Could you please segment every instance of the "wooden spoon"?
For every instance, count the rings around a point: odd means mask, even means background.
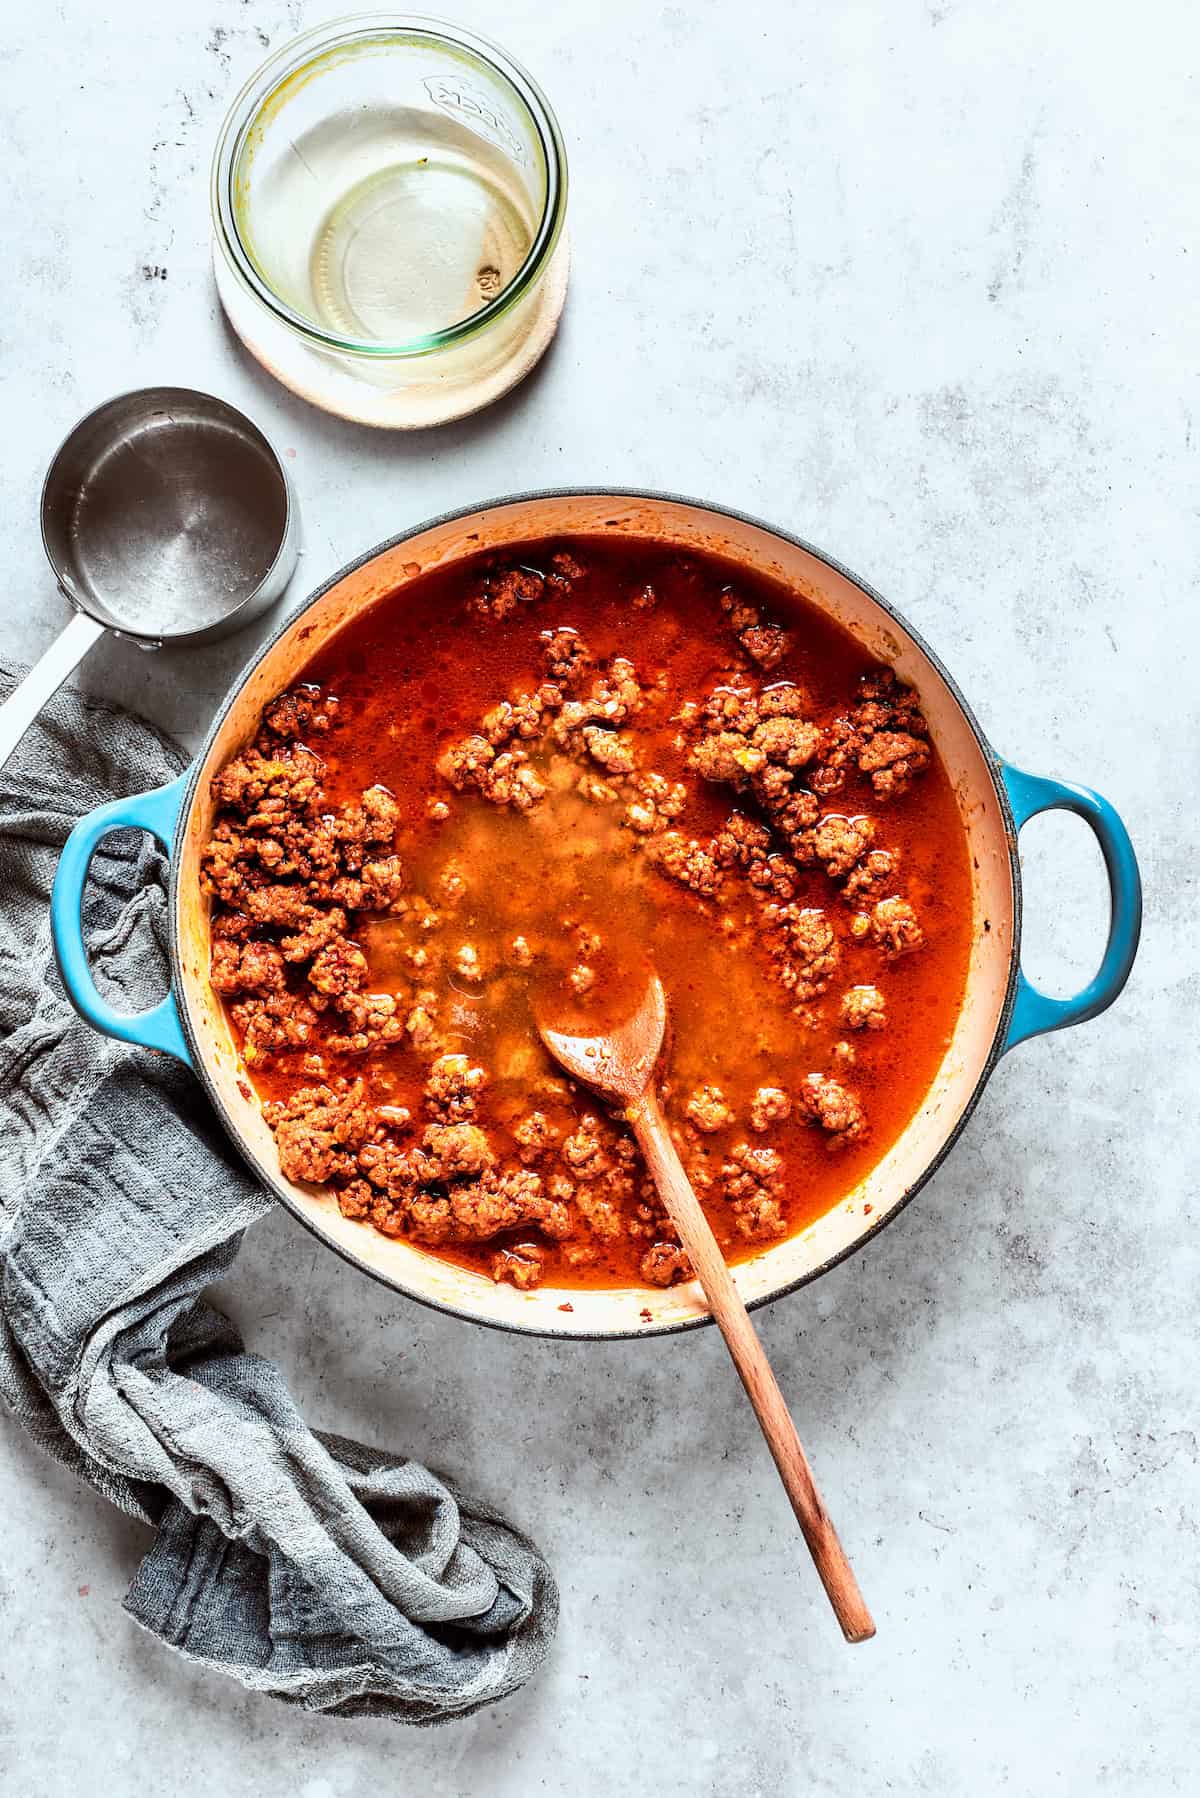
[[[872,1638],[876,1629],[815,1483],[802,1446],[772,1370],[722,1254],[677,1153],[655,1090],[654,1074],[661,1054],[667,1016],[666,999],[660,980],[653,974],[634,1015],[605,1034],[588,1037],[559,1032],[538,1018],[539,1031],[549,1051],[568,1072],[611,1102],[618,1103],[640,1146],[665,1207],[673,1221],[756,1414],[818,1572],[847,1641],[854,1643]]]

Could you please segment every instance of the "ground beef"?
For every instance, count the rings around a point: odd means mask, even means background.
[[[262,717],[263,728],[266,732],[284,739],[292,739],[311,734],[322,734],[327,731],[339,707],[336,696],[323,694],[317,685],[301,684],[282,694],[265,707]]]
[[[655,1242],[641,1258],[640,1269],[643,1279],[649,1284],[661,1287],[667,1287],[677,1282],[693,1278],[693,1269],[685,1252],[677,1243]]]
[[[324,1085],[295,1092],[287,1100],[266,1106],[263,1113],[274,1132],[282,1171],[287,1179],[322,1184],[338,1176],[351,1177],[357,1166],[355,1153],[371,1131],[373,1120],[361,1080],[337,1089]]]
[[[516,1247],[501,1249],[493,1255],[491,1263],[492,1278],[497,1284],[506,1281],[521,1290],[531,1290],[540,1283],[545,1259],[545,1250],[537,1243],[524,1243]]]
[[[666,828],[667,824],[680,816],[686,805],[687,790],[683,783],[671,782],[659,773],[649,772],[633,776],[631,784],[636,795],[625,810],[624,823],[640,835],[649,835]]]
[[[864,1135],[867,1125],[866,1115],[860,1100],[838,1082],[826,1076],[814,1073],[807,1077],[797,1097],[799,1108],[831,1135],[827,1147],[831,1150],[838,1150],[856,1141]]]
[[[733,1112],[726,1102],[723,1094],[717,1086],[706,1085],[697,1088],[691,1095],[686,1106],[686,1116],[695,1128],[706,1134],[714,1133],[729,1126],[735,1121]]]
[[[230,1015],[243,1037],[242,1048],[243,1060],[250,1066],[268,1065],[282,1052],[307,1048],[316,1040],[317,1014],[303,998],[289,992],[279,992],[260,998],[246,998],[232,1005]]]
[[[582,734],[588,752],[594,760],[611,774],[628,774],[633,772],[635,765],[633,748],[628,736],[619,732],[606,730],[598,726],[585,726]]]
[[[337,1021],[324,1037],[323,1046],[332,1054],[361,1055],[401,1039],[404,1033],[404,1019],[395,995],[388,993],[365,994],[348,992],[339,996],[335,1002]]]
[[[342,937],[335,937],[321,948],[314,958],[308,970],[308,983],[318,992],[326,996],[343,995],[359,990],[366,982],[368,974],[367,960],[361,949],[355,944]]]
[[[477,1124],[463,1123],[443,1125],[434,1123],[426,1128],[421,1145],[430,1162],[430,1179],[451,1179],[465,1175],[477,1175],[495,1165],[496,1157],[487,1135]]]
[[[213,943],[210,971],[211,983],[217,991],[226,995],[249,994],[265,994],[282,990],[286,979],[284,962],[279,949],[271,944],[255,940],[239,942],[226,938],[217,938]]]
[[[558,1144],[558,1133],[543,1112],[535,1110],[520,1121],[514,1128],[512,1133],[522,1161],[527,1163],[537,1161],[549,1153]]]
[[[436,1121],[444,1123],[462,1123],[475,1117],[488,1077],[484,1067],[472,1064],[467,1054],[452,1053],[441,1056],[432,1064],[424,1089],[425,1107]]]
[[[729,1159],[722,1165],[721,1176],[724,1195],[734,1214],[735,1226],[741,1235],[751,1240],[762,1240],[780,1236],[786,1232],[786,1221],[782,1207],[783,1166],[780,1154],[769,1148],[757,1147],[744,1142],[734,1148]]]
[[[834,814],[820,819],[813,833],[813,847],[816,857],[825,867],[828,874],[835,879],[848,875],[874,842],[875,828],[871,820],[862,816],[849,818]]]
[[[647,839],[646,853],[650,862],[658,871],[703,897],[712,897],[718,893],[721,883],[721,869],[712,851],[695,839],[688,839],[681,832],[670,830]]]
[[[474,609],[484,615],[497,620],[502,619],[519,606],[537,601],[542,597],[546,583],[542,574],[535,569],[508,566],[486,576],[473,602]]]
[[[927,726],[913,691],[899,682],[892,670],[880,669],[863,678],[858,703],[832,725],[811,784],[824,796],[840,789],[851,766],[870,777],[875,794],[883,801],[901,795],[930,763]]]
[[[581,1119],[577,1130],[566,1138],[561,1147],[562,1157],[575,1179],[584,1182],[597,1179],[609,1171],[612,1164],[606,1150],[599,1120],[595,1114],[586,1113]]]
[[[742,786],[748,782],[750,776],[759,771],[768,759],[764,751],[748,741],[746,737],[733,731],[715,731],[703,737],[690,754],[688,766],[708,781]]]
[[[548,675],[553,682],[569,690],[576,688],[594,669],[594,659],[585,642],[573,628],[562,628],[542,633],[542,653]]]
[[[894,852],[884,849],[871,849],[852,869],[842,885],[843,898],[849,903],[856,903],[874,896],[880,888],[893,882],[898,866],[898,859]]]
[[[855,1030],[878,1030],[886,1025],[886,1011],[884,998],[878,988],[872,985],[860,985],[848,989],[841,999],[839,1016],[848,1028]]]
[[[774,1124],[785,1121],[790,1115],[791,1106],[786,1091],[776,1086],[760,1086],[752,1099],[749,1114],[750,1128],[762,1134]]]
[[[782,904],[770,903],[762,907],[768,947],[779,983],[801,1003],[806,1003],[824,993],[840,962],[840,949],[832,924],[821,909],[801,907],[793,903]]]
[[[870,915],[870,930],[874,939],[891,958],[898,958],[921,947],[924,941],[924,935],[912,906],[901,898],[894,896],[876,902]]]

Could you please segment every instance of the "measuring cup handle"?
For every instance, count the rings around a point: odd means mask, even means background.
[[[140,1013],[121,1013],[106,1002],[95,986],[82,933],[82,900],[91,859],[103,837],[122,828],[139,828],[152,834],[169,855],[189,776],[187,772],[166,786],[106,803],[85,816],[71,832],[61,854],[51,894],[51,931],[57,965],[66,993],[77,1012],[97,1030],[116,1039],[169,1053],[190,1066],[191,1059],[173,994],[169,993],[158,1005]]]
[[[0,770],[4,767],[18,744],[47,701],[66,679],[106,629],[105,625],[81,612],[76,612],[69,623],[0,708]]]

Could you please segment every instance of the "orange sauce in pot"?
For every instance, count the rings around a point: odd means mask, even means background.
[[[922,1106],[951,1037],[964,995],[974,922],[965,827],[937,750],[907,791],[883,801],[856,767],[821,811],[869,818],[899,869],[894,886],[916,913],[924,939],[919,950],[895,957],[866,932],[821,864],[799,868],[796,905],[821,911],[834,927],[839,961],[825,992],[800,1008],[782,987],[761,929],[761,895],[735,876],[715,898],[692,891],[653,867],[624,819],[625,800],[599,801],[578,790],[579,765],[565,771],[530,746],[549,792],[525,812],[453,788],[435,771],[448,746],[474,733],[491,707],[546,680],[545,633],[568,627],[584,639],[597,665],[626,656],[657,697],[627,725],[640,765],[688,788],[680,830],[707,842],[735,811],[755,814],[753,797],[704,780],[691,768],[679,710],[726,681],[764,688],[792,681],[806,693],[806,717],[825,729],[848,710],[869,664],[853,637],[789,589],[715,560],[649,544],[581,539],[506,551],[503,561],[545,569],[553,549],[569,551],[587,575],[496,618],[474,608],[487,557],[426,574],[363,613],[324,647],[302,676],[339,702],[320,743],[329,802],[348,805],[375,783],[389,788],[401,807],[395,843],[413,891],[426,897],[441,960],[442,1044],[487,1069],[478,1121],[512,1150],[512,1131],[536,1107],[565,1129],[594,1103],[577,1091],[559,1102],[545,1083],[558,1075],[532,1024],[535,1004],[594,1031],[630,1001],[647,961],[660,973],[671,1009],[664,1101],[689,1161],[713,1175],[701,1195],[718,1237],[732,1261],[771,1246],[740,1231],[719,1171],[736,1142],[770,1147],[781,1157],[786,1232],[799,1231],[840,1201],[889,1150]],[[831,1152],[830,1136],[797,1106],[759,1134],[747,1127],[757,1091],[771,1087],[793,1096],[813,1072],[834,1076],[858,1097],[869,1124],[864,1134]],[[540,1240],[543,1285],[638,1285],[648,1234],[622,1233],[590,1239],[592,1259],[571,1260],[568,1243]],[[419,1134],[429,1061],[404,1041],[378,1045],[342,1071],[362,1076],[374,1103],[411,1112]],[[353,927],[375,991],[412,988],[413,916],[361,915]],[[767,673],[742,654],[721,596],[729,589],[787,631],[787,651]],[[876,986],[886,999],[886,1026],[849,1030],[840,1013],[841,995],[854,985]],[[711,1136],[690,1127],[687,1101],[703,1085],[718,1086],[735,1123]],[[263,1099],[283,1099],[312,1081],[292,1056],[250,1071]],[[487,1274],[504,1239],[442,1245],[432,1251]],[[520,938],[533,950],[528,966],[515,963],[511,945]],[[585,992],[572,982],[581,965],[591,977]]]

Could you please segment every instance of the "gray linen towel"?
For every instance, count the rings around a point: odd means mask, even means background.
[[[234,1676],[246,1686],[314,1710],[379,1715],[421,1725],[464,1715],[518,1688],[545,1659],[557,1620],[557,1587],[537,1548],[499,1517],[411,1460],[307,1428],[275,1366],[247,1351],[234,1328],[201,1295],[235,1260],[242,1231],[271,1209],[218,1129],[196,1080],[172,1059],[103,1039],[78,1020],[62,994],[49,941],[48,897],[59,850],[76,819],[102,799],[163,784],[183,766],[179,752],[138,720],[60,693],[0,777],[0,1389],[18,1424],[107,1498],[158,1529],[124,1602],[134,1619],[187,1657]],[[100,985],[128,1010],[151,1004],[167,982],[165,862],[149,838],[129,832],[108,838],[93,862],[84,921]]]

